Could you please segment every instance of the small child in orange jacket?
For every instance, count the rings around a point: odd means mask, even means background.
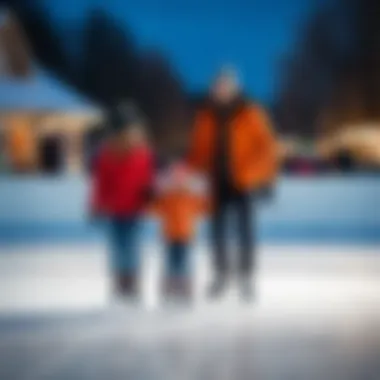
[[[206,211],[207,205],[205,198],[192,189],[192,177],[189,170],[184,165],[176,164],[170,167],[164,188],[156,199],[152,207],[152,211],[161,219],[161,228],[166,245],[166,250],[165,265],[166,269],[164,285],[164,292],[166,296],[174,296],[189,299],[192,295],[192,288],[189,265],[189,254],[191,242],[195,235],[197,222],[202,214]]]

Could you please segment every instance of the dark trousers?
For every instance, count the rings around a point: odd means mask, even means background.
[[[185,276],[189,274],[189,244],[186,242],[167,242],[166,268],[166,272],[168,276],[173,277],[180,277]]]
[[[248,192],[240,192],[228,186],[222,186],[215,188],[214,193],[215,205],[211,221],[214,267],[216,274],[225,275],[228,270],[229,253],[227,249],[230,235],[228,229],[230,213],[232,212],[236,218],[234,219],[235,223],[235,234],[237,238],[239,259],[238,264],[239,275],[250,275],[254,268],[254,261],[255,257],[254,246],[255,239],[254,234],[253,216],[254,212],[253,207],[254,200],[252,194]]]

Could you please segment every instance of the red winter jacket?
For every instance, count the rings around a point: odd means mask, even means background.
[[[105,146],[101,151],[95,164],[94,173],[92,195],[92,211],[96,214],[113,217],[124,217],[135,216],[141,212],[147,200],[147,196],[151,187],[153,176],[153,161],[151,151],[146,147],[140,147],[128,152],[122,154],[112,151],[109,147]]]

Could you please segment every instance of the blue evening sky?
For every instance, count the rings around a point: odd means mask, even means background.
[[[140,47],[156,47],[165,53],[176,70],[181,76],[188,89],[192,91],[201,91],[205,89],[213,74],[222,63],[234,64],[240,69],[247,92],[266,102],[272,102],[283,58],[286,54],[291,52],[298,40],[301,27],[310,13],[321,0],[177,0],[41,0],[48,10],[52,18],[76,49],[80,49],[80,45],[75,46],[74,32],[81,29],[87,12],[96,7],[109,11],[120,23],[133,32]]]

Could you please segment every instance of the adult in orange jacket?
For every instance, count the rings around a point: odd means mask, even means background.
[[[210,100],[197,112],[190,150],[189,161],[195,169],[206,174],[210,181],[214,205],[212,215],[212,236],[215,276],[211,284],[209,291],[211,297],[216,297],[222,294],[226,287],[229,271],[227,245],[227,223],[228,209],[233,208],[237,215],[240,254],[239,267],[239,283],[242,295],[250,299],[253,294],[251,277],[254,267],[254,243],[252,213],[255,191],[271,183],[275,178],[277,169],[276,148],[276,143],[267,114],[259,105],[248,101],[242,97],[235,72],[225,71],[218,76],[211,89]]]

